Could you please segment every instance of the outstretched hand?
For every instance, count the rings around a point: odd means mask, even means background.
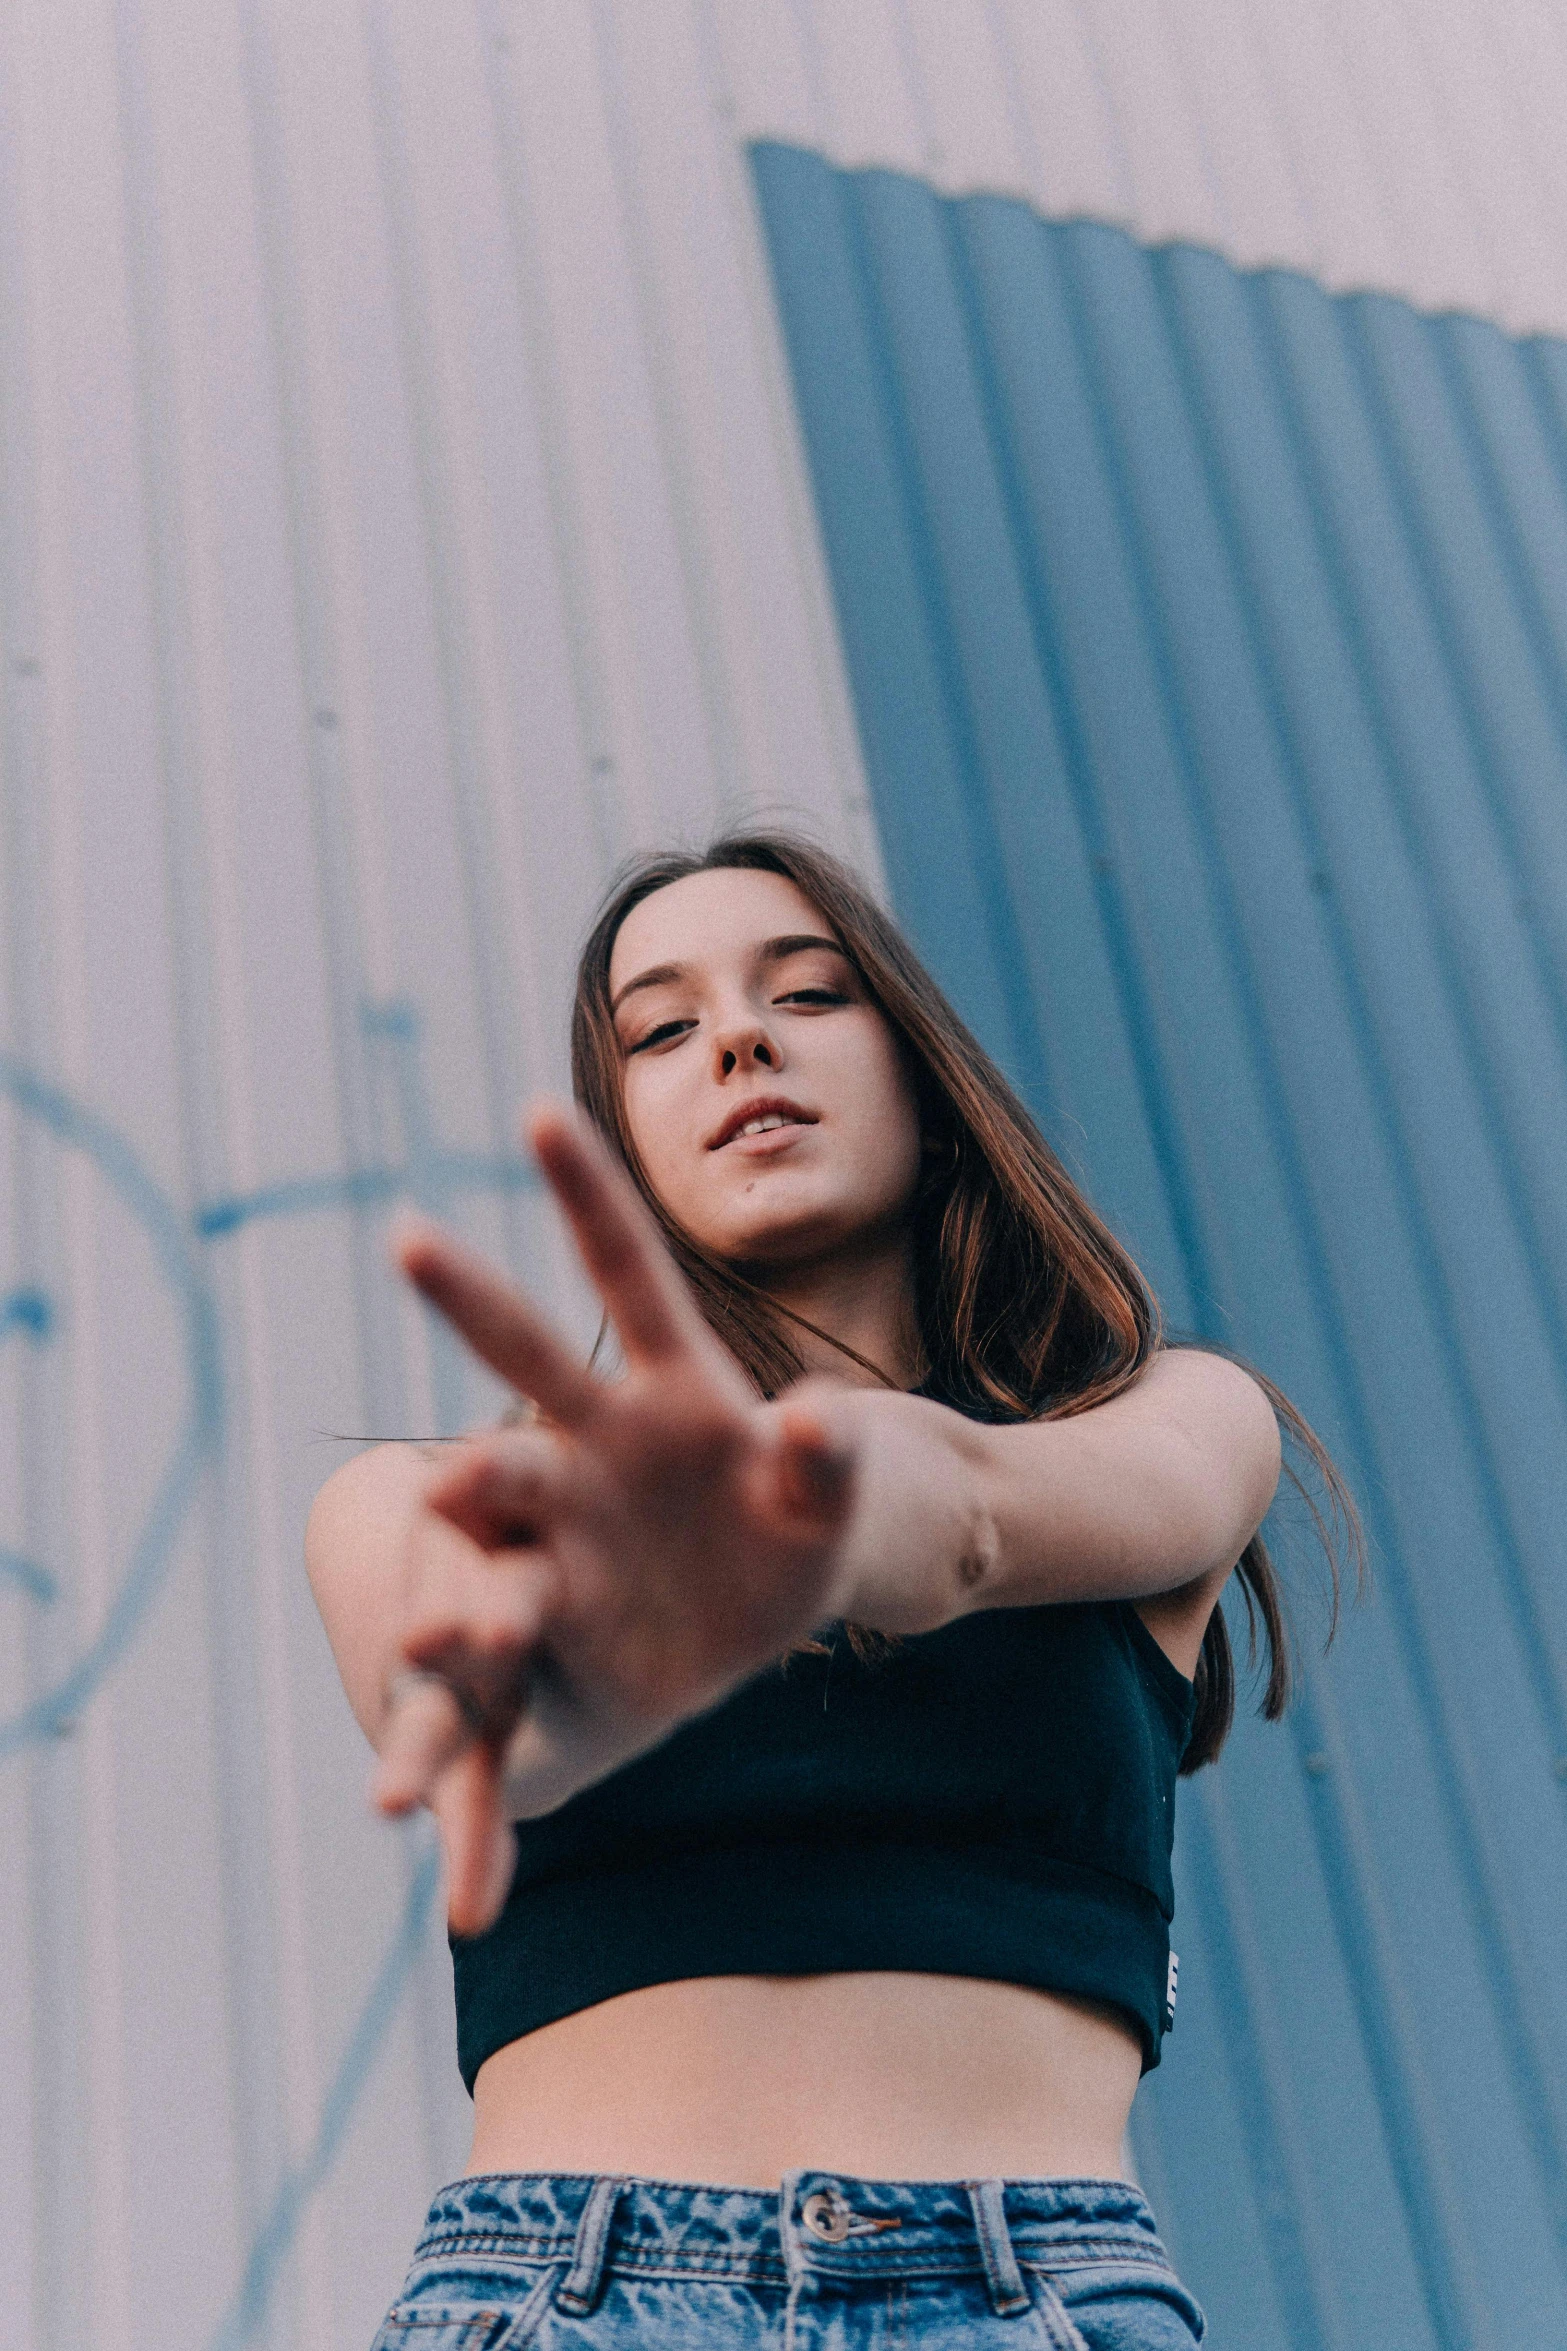
[[[510,1819],[546,1811],[710,1705],[834,1612],[838,1554],[855,1483],[847,1421],[831,1428],[819,1402],[762,1404],[699,1314],[642,1200],[582,1118],[548,1106],[530,1119],[532,1145],[622,1343],[626,1376],[610,1383],[585,1370],[527,1299],[472,1253],[430,1225],[405,1227],[396,1247],[402,1269],[483,1361],[537,1410],[537,1420],[466,1441],[429,1481],[407,1559],[400,1669],[387,1693],[374,1798],[390,1814],[428,1803],[443,1827],[453,1930],[472,1934],[492,1922],[506,1896],[511,1866]]]

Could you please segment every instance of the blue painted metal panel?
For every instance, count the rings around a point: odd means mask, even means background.
[[[1236,1344],[1284,1382],[1335,1448],[1365,1501],[1375,1581],[1326,1665],[1314,1657],[1287,1730],[1242,1723],[1223,1766],[1188,1789],[1178,1853],[1182,2020],[1136,2120],[1139,2161],[1221,2341],[1301,2351],[1567,2344],[1567,2077],[1557,2046],[1567,2002],[1567,1651],[1560,1510],[1567,1445],[1567,1222],[1560,1203],[1567,1097],[1567,348],[1229,263],[991,197],[941,198],[919,181],[765,143],[752,156],[889,873],[910,928],[1143,1258],[1175,1322]]]

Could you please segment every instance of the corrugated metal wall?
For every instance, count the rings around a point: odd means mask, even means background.
[[[364,1767],[299,1570],[302,1516],[344,1433],[459,1425],[475,1400],[381,1271],[384,1211],[408,1194],[457,1219],[570,1314],[570,1285],[510,1150],[515,1104],[561,1077],[574,943],[610,864],[637,841],[699,835],[745,807],[789,805],[872,862],[859,762],[744,163],[725,122],[704,20],[680,9],[18,0],[0,12],[0,345],[3,349],[4,892],[0,1323],[6,1497],[0,1584],[0,2341],[37,2351],[363,2345],[400,2272],[429,2189],[464,2160],[467,2104],[454,2070],[448,1969],[427,1866],[364,1816]]]
[[[1561,1435],[1562,823],[1562,346],[1500,334],[1567,333],[1561,119],[1567,44],[1547,5],[1317,0],[452,0],[14,0],[0,15],[0,1216],[0,2202],[1,2336],[33,2351],[353,2351],[393,2286],[429,2187],[462,2160],[464,2119],[428,1850],[364,1819],[363,1764],[297,1564],[302,1514],[342,1432],[457,1424],[474,1398],[380,1269],[386,1207],[413,1195],[503,1253],[570,1320],[583,1308],[509,1144],[514,1100],[560,1075],[570,947],[607,866],[627,847],[749,808],[793,808],[873,865],[1190,1322],[1236,1335],[1301,1395],[1362,1483],[1380,1548],[1376,1593],[1288,1733],[1249,1732],[1185,1816],[1182,2020],[1138,2126],[1138,2159],[1224,2340],[1263,2350],[1562,2342],[1561,1591],[1551,1507]],[[761,191],[821,508],[813,503],[756,205]]]

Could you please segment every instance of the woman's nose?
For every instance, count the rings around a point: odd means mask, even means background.
[[[725,1078],[757,1067],[777,1072],[782,1066],[782,1055],[775,1040],[759,1022],[749,1022],[731,1027],[719,1033],[715,1040],[715,1051],[719,1076]]]

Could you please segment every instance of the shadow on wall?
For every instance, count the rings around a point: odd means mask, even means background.
[[[1217,2335],[1265,2351],[1387,2351],[1558,2339],[1567,2295],[1567,2089],[1556,2021],[1567,2009],[1567,1597],[1560,1571],[1561,1466],[1567,1442],[1567,346],[1316,284],[983,195],[947,200],[917,180],[762,143],[752,161],[893,897],[923,951],[1148,1269],[1173,1325],[1224,1340],[1276,1376],[1326,1437],[1363,1500],[1378,1562],[1373,1591],[1280,1735],[1243,1723],[1223,1767],[1192,1784],[1177,1851],[1182,2025],[1138,2108],[1137,2158]]]

